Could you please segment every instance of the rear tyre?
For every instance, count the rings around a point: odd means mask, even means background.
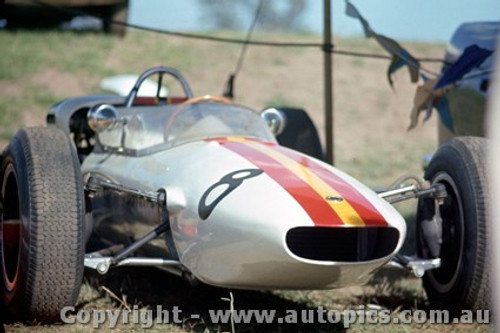
[[[49,322],[58,321],[61,308],[65,306],[74,305],[78,295],[83,275],[84,242],[83,237],[84,198],[79,164],[76,151],[65,133],[55,128],[27,128],[19,131],[11,141],[4,152],[0,176],[0,200],[3,210],[0,222],[0,295],[8,314],[5,318],[14,318],[20,320]]]
[[[122,4],[111,6],[108,8],[109,13],[108,17],[104,22],[104,31],[113,35],[120,37],[124,37],[126,33],[126,27],[128,15],[128,2],[124,3],[126,4]],[[114,22],[120,22],[118,23],[112,23]]]
[[[318,133],[316,128],[307,113],[303,109],[289,108],[276,108],[282,113],[283,113],[286,119],[286,125],[282,133],[277,136],[277,139],[280,144],[284,146],[298,151],[324,161],[324,157]]]
[[[489,305],[489,257],[487,247],[487,222],[489,218],[487,208],[488,183],[486,169],[486,139],[477,137],[465,137],[454,139],[442,145],[433,157],[425,173],[425,178],[433,184],[440,183],[445,186],[448,194],[440,208],[442,220],[442,241],[440,248],[441,268],[427,271],[423,278],[423,284],[432,307],[440,309],[448,309],[455,313],[460,313],[460,310],[467,309],[471,310],[488,309]],[[427,241],[423,239],[421,228],[422,221],[434,215],[434,200],[425,199],[420,201],[417,216],[419,235],[418,245],[419,255],[425,258],[431,257]]]

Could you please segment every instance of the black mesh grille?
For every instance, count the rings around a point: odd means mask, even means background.
[[[356,262],[372,260],[384,257],[392,253],[397,245],[399,237],[399,233],[397,229],[389,227],[298,227],[288,231],[286,237],[286,243],[291,252],[298,256],[306,259],[327,261],[350,262]]]

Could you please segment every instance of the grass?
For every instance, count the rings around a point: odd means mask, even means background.
[[[101,65],[106,52],[111,49],[113,41],[112,37],[97,35],[82,35],[75,39],[75,34],[67,32],[53,32],[47,31],[41,32],[31,31],[5,32],[0,33],[0,41],[1,45],[9,45],[3,51],[3,55],[0,61],[0,79],[5,80],[5,79],[17,81],[26,78],[39,71],[43,68],[57,66],[60,70],[74,74],[89,73],[94,73],[103,69]]]
[[[11,138],[15,133],[15,129],[21,125],[20,119],[19,118],[19,114],[10,109],[9,106],[16,102],[13,98],[7,98],[0,101],[0,124],[8,124],[8,126],[3,126],[0,130],[0,139],[7,140]]]
[[[161,64],[175,67],[185,74],[197,95],[210,94],[221,95],[228,74],[233,72],[241,46],[201,42],[132,31],[124,39],[116,39],[105,35],[47,31],[23,31],[11,32],[0,30],[0,45],[6,45],[0,58],[0,146],[4,146],[20,126],[43,125],[46,112],[51,104],[68,97],[100,93],[99,82],[104,76],[140,73],[146,68]],[[373,187],[386,186],[403,173],[421,174],[421,156],[434,151],[437,142],[435,118],[411,132],[406,131],[415,86],[410,83],[405,69],[395,76],[395,91],[391,90],[385,77],[387,61],[335,56],[334,62],[335,148],[336,166]],[[79,309],[113,309],[136,305],[143,309],[161,304],[167,308],[177,305],[189,314],[199,313],[203,316],[197,321],[187,320],[180,325],[154,325],[151,332],[230,332],[230,327],[211,324],[207,315],[208,308],[228,308],[228,303],[220,299],[229,297],[229,290],[205,286],[193,287],[156,269],[114,269],[108,276],[100,277],[88,271],[77,305]],[[273,49],[262,47],[249,47],[241,72],[235,82],[236,102],[259,109],[269,105],[287,105],[306,109],[323,137],[324,129],[323,111],[322,54],[316,49]],[[236,308],[275,309],[282,313],[287,309],[314,309],[319,306],[329,309],[357,309],[361,306],[378,306],[397,313],[405,309],[426,309],[428,305],[420,280],[393,270],[383,270],[366,286],[324,291],[284,291],[262,292],[233,290]],[[371,325],[355,324],[347,332],[417,332],[423,330],[437,332],[487,332],[490,328],[486,325]],[[250,324],[236,326],[237,332],[344,332],[343,325],[279,325],[267,326]],[[364,52],[384,53],[371,39],[335,39],[338,49]],[[442,57],[444,45],[426,44],[407,44],[408,48],[418,56]],[[39,325],[34,328],[42,332],[88,332],[88,326]],[[258,39],[321,41],[319,36],[263,35]],[[415,208],[412,203],[398,206],[412,230]],[[16,324],[7,326],[7,331],[32,331],[33,327]],[[137,325],[119,325],[117,331],[144,331]],[[414,250],[414,243],[406,244],[409,254]],[[223,35],[234,36],[229,31]]]

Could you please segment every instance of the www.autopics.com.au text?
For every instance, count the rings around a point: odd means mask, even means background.
[[[489,324],[490,320],[489,310],[463,310],[458,317],[451,317],[448,310],[403,310],[397,313],[393,313],[386,309],[378,310],[361,308],[357,310],[328,310],[320,306],[316,309],[292,310],[281,311],[279,314],[277,310],[257,310],[253,309],[239,310],[218,309],[208,310],[209,319],[212,324],[227,324],[232,322],[236,324],[247,323],[270,324],[276,323],[281,324],[342,324],[346,329],[355,324],[470,324],[474,323]],[[82,309],[75,312],[75,307],[67,306],[60,311],[61,322],[68,324],[77,324],[90,325],[94,328],[99,328],[106,325],[110,328],[114,328],[119,324],[127,325],[132,324],[139,325],[143,328],[150,328],[157,324],[182,324],[186,319],[183,311],[176,306],[169,310],[165,309],[160,304],[154,309],[140,309],[136,306],[129,310],[88,310]],[[202,317],[198,314],[189,314],[187,319],[196,320]]]

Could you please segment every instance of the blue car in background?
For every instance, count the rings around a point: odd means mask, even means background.
[[[439,145],[456,136],[485,136],[484,127],[486,103],[490,81],[493,70],[494,56],[488,56],[480,66],[472,70],[456,83],[454,89],[447,94],[451,116],[453,122],[454,132],[451,131],[439,121]],[[497,40],[500,33],[500,22],[473,22],[462,24],[455,32],[447,46],[444,58],[445,63],[442,72],[445,72],[463,53],[466,48],[475,45],[483,49],[494,51],[497,45]]]

